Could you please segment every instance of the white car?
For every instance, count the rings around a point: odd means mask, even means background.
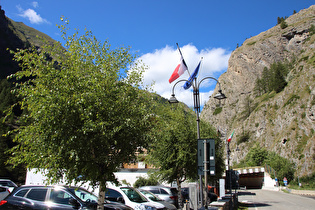
[[[14,182],[8,179],[0,179],[0,186],[3,186],[9,188],[10,193],[11,192],[13,191],[15,187],[18,187]]]
[[[139,191],[148,199],[155,203],[158,203],[155,205],[161,204],[163,205],[165,209],[174,209],[174,210],[178,208],[174,207],[176,206],[172,204],[159,198],[159,197],[151,192],[146,190],[140,189]]]
[[[136,210],[144,209],[149,210],[163,209],[165,207],[164,206],[160,204],[154,203],[141,194],[138,190],[132,187],[126,186],[122,186],[118,187],[110,186],[111,187],[106,187],[105,194],[105,199],[111,201],[120,202]]]
[[[2,186],[0,186],[0,201],[4,199],[6,196],[10,194],[9,188]]]

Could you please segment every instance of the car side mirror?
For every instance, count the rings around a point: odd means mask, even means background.
[[[75,199],[74,198],[70,198],[69,200],[69,204],[71,205],[76,209],[78,209],[80,207],[80,203]]]
[[[125,204],[125,202],[123,198],[124,197],[119,196],[121,197],[117,197],[117,202],[119,202]]]

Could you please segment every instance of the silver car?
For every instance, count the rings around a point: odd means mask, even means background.
[[[4,199],[6,196],[10,194],[9,188],[2,186],[0,186],[0,201]]]
[[[11,193],[14,189],[14,188],[18,187],[14,182],[8,179],[0,179],[0,186],[3,186],[9,188],[9,190]]]
[[[177,189],[172,187],[162,186],[145,186],[138,188],[141,189],[149,191],[153,193],[163,200],[164,200],[178,207],[178,198]]]
[[[140,193],[141,193],[147,198],[153,202],[156,202],[161,204],[166,208],[164,209],[176,210],[177,208],[172,204],[168,202],[163,200],[153,193],[149,191],[141,189],[139,189]]]

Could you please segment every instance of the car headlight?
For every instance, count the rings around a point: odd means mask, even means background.
[[[140,205],[138,205],[133,209],[138,210],[156,210],[156,208],[154,207],[142,204]]]

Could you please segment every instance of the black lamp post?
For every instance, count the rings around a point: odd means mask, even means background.
[[[197,124],[197,139],[200,139],[200,129],[199,125],[200,121],[199,114],[200,116],[200,100],[199,87],[202,82],[207,79],[211,79],[215,80],[219,84],[219,88],[218,93],[213,97],[216,99],[221,100],[226,98],[226,97],[222,92],[220,84],[218,80],[212,77],[206,77],[202,79],[197,83],[197,78],[194,78],[194,82],[193,83],[188,80],[183,79],[176,82],[173,86],[172,90],[172,94],[169,100],[168,99],[169,103],[178,103],[178,101],[175,96],[174,90],[176,85],[181,82],[189,82],[193,88],[194,104],[194,109],[196,114],[197,120],[196,118]],[[205,185],[204,194],[205,206],[207,206],[208,183],[207,182],[208,178],[208,174],[207,162],[208,164],[207,155],[207,145],[205,142],[204,147],[204,173]],[[200,191],[201,197],[201,204],[203,207],[202,191],[203,190]],[[200,186],[202,190],[202,181],[200,176]]]

